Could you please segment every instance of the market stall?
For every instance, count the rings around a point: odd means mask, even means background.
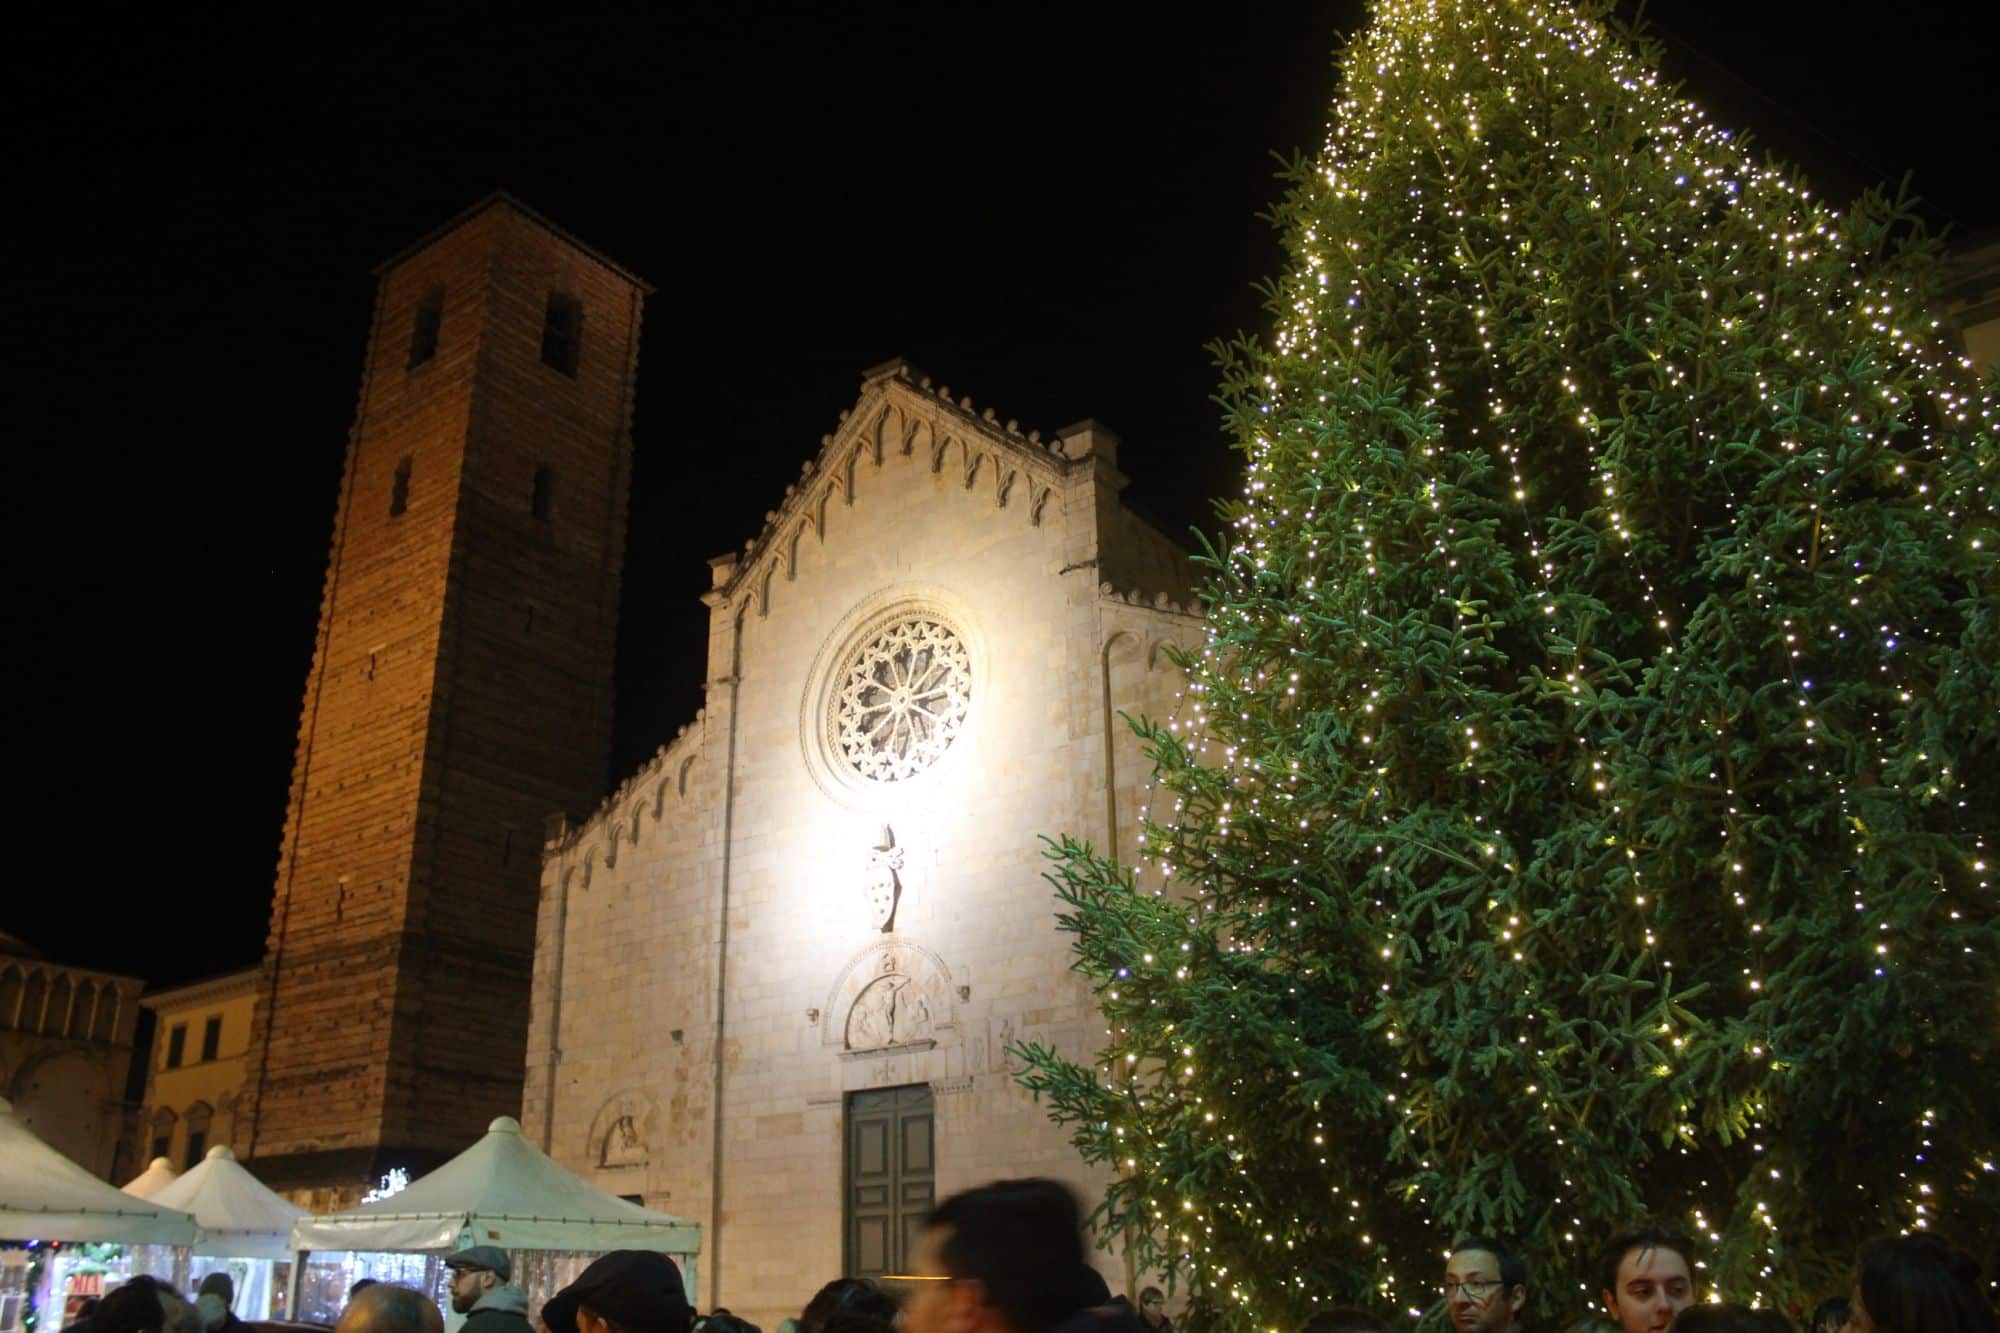
[[[179,1178],[179,1173],[174,1170],[169,1159],[163,1155],[153,1159],[142,1173],[121,1187],[121,1192],[143,1199],[151,1199],[163,1188]]]
[[[294,1318],[331,1322],[350,1283],[361,1277],[404,1282],[438,1294],[442,1256],[474,1244],[501,1246],[512,1253],[515,1284],[527,1290],[531,1308],[537,1308],[601,1253],[619,1248],[663,1251],[677,1262],[692,1293],[700,1238],[699,1225],[625,1201],[576,1176],[525,1141],[515,1118],[502,1116],[469,1149],[393,1194],[344,1213],[302,1219],[291,1230],[292,1249],[309,1252],[300,1268]]]
[[[193,1214],[199,1229],[188,1276],[191,1287],[212,1270],[229,1273],[235,1293],[234,1312],[246,1321],[282,1318],[291,1265],[290,1234],[294,1225],[309,1214],[263,1185],[238,1160],[229,1145],[210,1146],[203,1161],[160,1190],[154,1202]]]
[[[119,1191],[45,1144],[15,1116],[10,1103],[0,1097],[0,1241],[10,1248],[10,1261],[0,1264],[0,1333],[32,1328],[52,1333],[76,1304],[141,1271],[172,1278],[197,1236],[193,1217]]]

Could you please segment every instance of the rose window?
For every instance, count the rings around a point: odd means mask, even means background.
[[[832,732],[837,754],[854,773],[876,782],[893,782],[911,778],[936,762],[953,743],[965,718],[970,694],[970,663],[965,645],[950,627],[936,619],[919,616],[895,622],[856,649],[838,674],[833,700]]]

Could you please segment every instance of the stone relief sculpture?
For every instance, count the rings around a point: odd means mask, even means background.
[[[907,975],[889,974],[878,978],[861,992],[849,1014],[845,1044],[849,1050],[868,1051],[930,1039],[932,1034],[930,1009],[921,991]]]
[[[902,891],[900,872],[904,863],[904,851],[896,846],[893,830],[884,824],[879,841],[869,851],[864,873],[864,892],[875,928],[885,933],[893,930]]]
[[[650,1158],[649,1136],[653,1107],[651,1098],[640,1090],[626,1090],[608,1099],[594,1117],[587,1142],[588,1160],[598,1169],[617,1169],[645,1166]]]
[[[953,1027],[949,972],[935,955],[917,946],[886,941],[862,951],[843,970],[828,998],[823,1041],[848,1053],[880,1051],[935,1041],[943,1031]]]

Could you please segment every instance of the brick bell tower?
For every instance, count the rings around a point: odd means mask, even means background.
[[[323,1206],[351,1203],[393,1165],[425,1170],[520,1108],[542,831],[550,813],[589,808],[602,796],[610,740],[614,638],[626,520],[637,349],[645,283],[512,199],[496,194],[382,267],[303,710],[245,1086],[235,1120],[234,1143],[267,1183]]]

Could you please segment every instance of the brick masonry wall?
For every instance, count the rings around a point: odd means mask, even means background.
[[[480,209],[384,270],[342,489],[283,842],[238,1147],[287,1185],[331,1189],[365,1186],[387,1152],[454,1152],[519,1103],[541,824],[551,811],[587,808],[601,790],[609,736],[611,663],[630,453],[628,428],[642,289],[529,215],[501,200]],[[579,372],[574,379],[540,362],[544,305],[550,290],[580,296],[585,310]],[[415,313],[426,292],[442,287],[445,303],[435,358],[408,367]],[[543,465],[555,476],[555,505],[546,521],[529,512],[536,468]],[[397,467],[409,459],[408,509],[391,515]]]

